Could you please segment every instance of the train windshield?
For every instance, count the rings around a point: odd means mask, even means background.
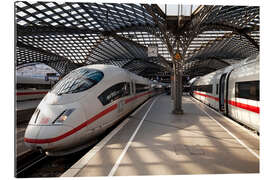
[[[75,70],[70,73],[67,75],[55,85],[51,92],[56,94],[59,95],[65,94],[76,93],[84,91],[92,87],[98,83],[100,81],[101,81],[104,75],[102,71],[91,69],[82,68]]]

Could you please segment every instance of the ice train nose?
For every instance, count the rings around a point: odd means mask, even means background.
[[[32,125],[28,125],[26,131],[25,130],[24,142],[27,146],[33,149],[38,149],[42,148],[42,149],[47,147],[47,144],[42,144],[42,147],[34,141],[37,139],[38,139],[40,132],[42,127],[40,126]]]

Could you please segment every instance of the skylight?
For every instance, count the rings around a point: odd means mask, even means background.
[[[179,16],[177,15],[182,16],[180,15],[185,16],[189,16],[200,6],[198,5],[189,5],[173,4],[158,4],[161,10],[168,16]]]

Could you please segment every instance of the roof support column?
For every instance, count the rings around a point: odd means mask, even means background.
[[[182,82],[183,72],[183,65],[182,60],[183,62],[183,56],[181,55],[179,50],[180,46],[180,37],[176,37],[176,53],[172,56],[173,68],[174,80],[173,87],[174,97],[173,96],[174,103],[174,107],[172,113],[175,114],[183,114],[184,112],[182,108],[182,92],[183,86]]]
[[[174,74],[172,70],[171,72],[171,98],[173,101],[174,97]]]
[[[183,58],[179,51],[180,45],[180,36],[175,37],[176,39],[176,44],[177,50],[176,48],[176,52],[174,55],[174,50],[170,41],[165,24],[160,23],[158,19],[151,6],[147,4],[143,4],[143,5],[151,16],[152,16],[156,24],[159,28],[161,32],[163,41],[167,46],[167,48],[172,58],[173,66],[174,82],[172,86],[173,90],[173,94],[174,106],[172,113],[175,114],[183,114],[182,105],[182,65],[183,67],[182,62]]]
[[[181,63],[177,62],[174,57],[173,60],[173,85],[172,83],[173,93],[174,107],[172,113],[175,114],[183,114],[184,112],[182,108],[182,88],[183,90],[182,78],[183,76],[182,67]]]

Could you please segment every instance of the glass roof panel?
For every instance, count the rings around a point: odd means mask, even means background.
[[[166,16],[179,16],[177,15],[182,16],[180,15],[185,16],[189,16],[200,6],[198,5],[190,5],[174,4],[158,4],[158,5],[162,11],[166,14],[168,15]]]

